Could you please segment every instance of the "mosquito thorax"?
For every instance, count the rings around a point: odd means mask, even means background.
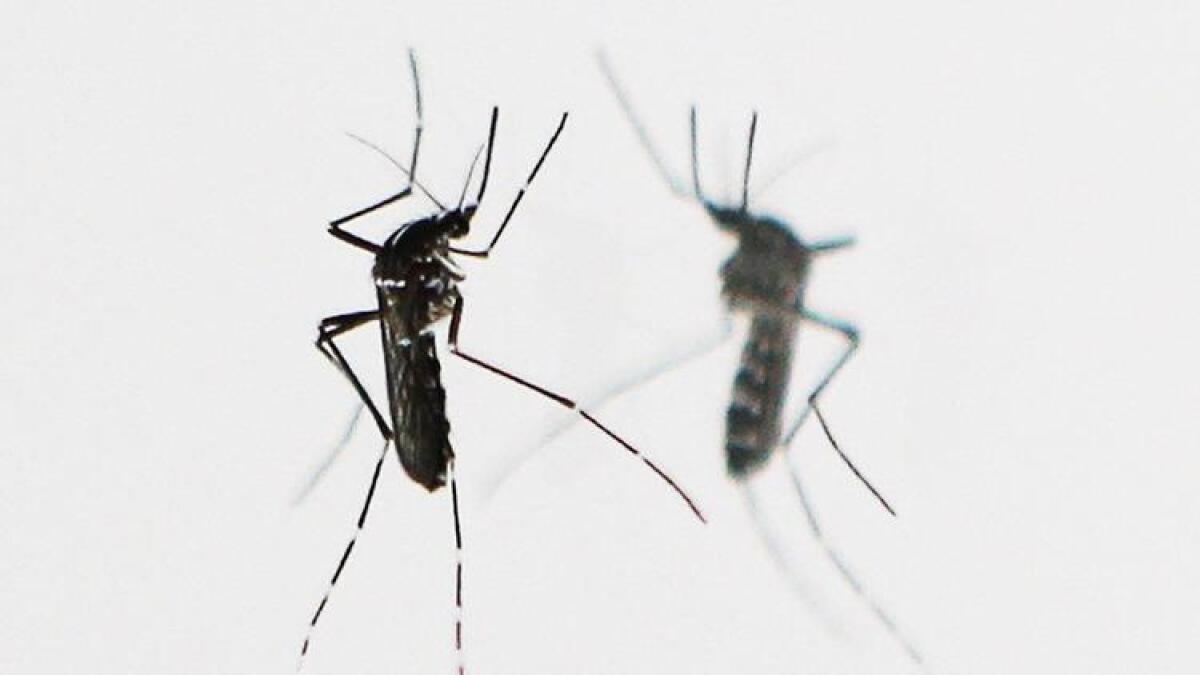
[[[737,249],[721,268],[724,296],[729,307],[757,313],[765,312],[792,315],[802,298],[808,275],[812,253],[791,231],[783,222],[769,216],[754,216],[738,210],[736,220],[730,220],[730,226],[738,241]]]

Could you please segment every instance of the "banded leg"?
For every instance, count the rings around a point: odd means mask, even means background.
[[[390,440],[385,440],[384,444],[374,468],[372,476],[363,505],[356,523],[355,531],[345,548],[334,571],[327,588],[312,617],[301,648],[297,671],[302,670],[303,662],[309,648],[313,632],[326,606],[334,587],[343,572],[365,523],[376,489],[382,466],[386,457]]]
[[[683,500],[701,522],[707,522],[703,515],[691,498],[680,486],[652,461],[639,450],[611,430],[571,399],[540,386],[510,372],[464,352],[457,345],[463,310],[463,301],[460,295],[455,304],[451,320],[449,346],[451,353],[475,365],[533,391],[578,414],[585,420],[640,460],[672,488]]]
[[[800,314],[804,319],[840,333],[847,341],[847,346],[808,396],[804,406],[782,440],[782,444],[786,447],[791,444],[810,413],[814,413],[826,437],[843,462],[859,480],[891,515],[895,516],[896,512],[882,495],[861,472],[837,442],[817,405],[817,400],[832,380],[856,351],[859,345],[859,334],[857,328],[849,323],[819,314],[807,309],[801,309]],[[789,466],[795,476],[796,470],[793,462],[789,460]]]
[[[456,551],[455,605],[456,609],[454,642],[458,661],[457,670],[459,675],[465,675],[465,662],[463,650],[463,548],[457,484],[454,459],[450,459],[449,468]]]
[[[584,406],[594,410],[599,409],[612,400],[642,385],[665,375],[707,355],[727,343],[733,332],[733,325],[727,314],[723,315],[716,331],[681,352],[673,353],[655,361],[652,367],[628,377],[624,377],[614,384],[604,387],[601,394],[586,399]],[[559,422],[532,444],[528,452],[497,472],[499,477],[489,482],[485,489],[488,497],[496,492],[507,478],[515,474],[543,448],[574,427],[579,417],[569,416]]]
[[[486,259],[501,237],[519,204],[557,141],[567,121],[568,114],[564,112],[556,129],[530,173],[514,199],[500,225],[487,247],[481,250],[465,250],[452,247],[451,251],[458,254]],[[490,168],[498,111],[494,107],[492,116],[486,153],[483,177],[477,199],[477,204],[482,200],[487,183]]]

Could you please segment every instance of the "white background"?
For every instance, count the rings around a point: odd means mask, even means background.
[[[831,389],[824,408],[846,446],[897,505],[899,520],[885,516],[810,428],[796,445],[828,532],[941,673],[1195,673],[1200,607],[1196,431],[1196,252],[1200,239],[1199,10],[1185,2],[674,3],[490,3],[171,3],[127,2],[9,4],[0,19],[0,349],[0,671],[7,673],[290,673],[312,609],[351,529],[379,442],[368,424],[304,505],[291,507],[294,491],[333,444],[353,408],[353,392],[310,345],[320,316],[370,307],[369,258],[325,235],[324,223],[399,186],[397,172],[342,134],[351,130],[407,157],[413,118],[405,48],[417,47],[428,111],[421,175],[443,199],[453,199],[494,103],[503,109],[492,185],[474,236],[489,235],[563,109],[571,121],[493,259],[467,266],[465,346],[542,382],[582,396],[707,332],[718,316],[716,268],[729,246],[694,205],[672,200],[635,142],[593,60],[603,44],[672,164],[684,168],[687,105],[700,104],[704,173],[713,193],[735,192],[749,110],[761,112],[755,177],[763,180],[809,149],[822,148],[754,199],[810,237],[856,232],[860,246],[818,261],[810,303],[861,324],[865,348]],[[912,668],[821,559],[782,480],[765,480],[775,521],[824,611],[796,599],[754,537],[736,488],[723,478],[719,434],[738,347],[733,344],[604,406],[598,414],[661,461],[698,499],[714,522],[702,528],[653,476],[598,434],[576,427],[486,497],[488,487],[557,418],[545,402],[443,356],[465,501],[468,660],[473,673],[902,673]],[[368,529],[315,637],[307,673],[450,673],[453,561],[448,496],[424,494],[388,462]],[[809,382],[837,342],[818,332],[802,337],[798,377]],[[344,343],[374,385],[380,364],[374,329]],[[376,236],[429,206],[416,199],[366,227]]]

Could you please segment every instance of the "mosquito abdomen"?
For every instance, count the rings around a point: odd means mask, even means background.
[[[779,441],[782,409],[786,396],[797,324],[794,318],[765,313],[753,315],[733,387],[732,397],[726,416],[726,452],[727,470],[732,477],[739,480],[752,473],[766,462]]]

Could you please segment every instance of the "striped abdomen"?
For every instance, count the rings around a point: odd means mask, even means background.
[[[767,462],[779,441],[782,413],[790,377],[793,344],[798,326],[796,318],[775,314],[754,314],[752,318],[740,365],[733,386],[732,399],[726,415],[726,450],[727,470],[733,478],[743,478]]]

